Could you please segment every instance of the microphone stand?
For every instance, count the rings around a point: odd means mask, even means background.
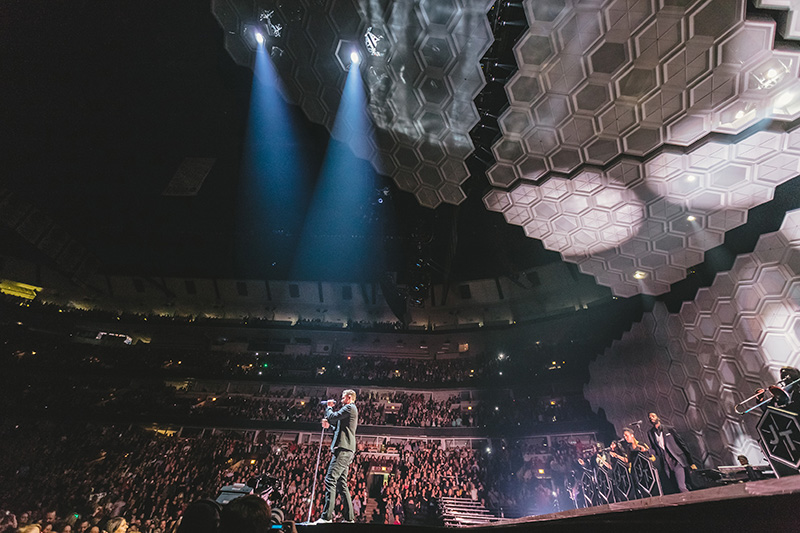
[[[323,427],[321,432],[320,441],[317,459],[314,473],[311,496],[309,503],[309,508],[307,520],[307,523],[311,523],[311,516],[314,503],[315,491],[316,484],[317,480],[318,470],[320,462],[322,445],[324,436],[325,428]]]
[[[634,435],[636,435],[635,430],[638,429],[640,433],[641,432],[643,431],[641,427],[642,422],[641,421],[637,421],[630,424],[630,425],[632,429],[635,428],[634,433]]]

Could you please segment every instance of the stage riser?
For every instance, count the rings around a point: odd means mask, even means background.
[[[800,475],[787,478],[745,483],[693,492],[564,512],[545,516],[511,520],[500,524],[467,527],[473,533],[627,533],[674,533],[688,531],[707,533],[722,531],[738,533],[800,530],[797,514],[800,509]],[[333,533],[351,531],[397,533],[397,526],[373,524],[332,524],[321,526],[298,526],[298,531]],[[410,526],[402,527],[403,532],[441,533],[441,528]]]

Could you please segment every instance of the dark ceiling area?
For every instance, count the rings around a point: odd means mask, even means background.
[[[237,194],[252,72],[235,64],[223,46],[223,32],[205,2],[55,2],[6,2],[2,16],[2,119],[6,136],[2,152],[3,184],[17,197],[32,203],[95,254],[104,272],[286,279],[297,240],[297,228],[277,233],[264,228],[236,227]],[[470,279],[508,274],[559,258],[482,206],[480,178],[473,177],[469,186],[476,191],[460,206],[443,206],[435,211],[419,206],[413,196],[398,190],[390,180],[378,177],[373,201],[362,207],[370,223],[380,225],[379,237],[372,243],[377,261],[336,272],[335,278],[376,278],[386,271],[403,273],[416,259],[420,239],[437,278]],[[199,194],[188,198],[164,197],[161,193],[185,157],[207,157],[217,159]],[[313,167],[320,167],[329,136],[323,127],[309,122],[297,108],[291,107]],[[249,246],[248,261],[237,261],[236,247]],[[18,240],[8,228],[2,228],[8,247]],[[387,202],[375,203],[385,187],[391,192]]]

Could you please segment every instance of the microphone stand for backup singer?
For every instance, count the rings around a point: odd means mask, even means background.
[[[311,522],[311,518],[312,510],[314,505],[315,491],[320,461],[325,428],[323,427],[321,432],[320,441],[317,459],[314,474],[312,486],[312,490],[310,499],[309,504],[309,508],[307,520],[307,524]]]

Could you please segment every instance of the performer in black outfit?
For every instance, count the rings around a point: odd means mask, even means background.
[[[777,385],[770,386],[769,389],[773,396],[769,403],[761,408],[765,410],[767,406],[772,406],[796,413],[800,413],[800,383],[796,383],[800,378],[800,372],[797,368],[785,366],[781,368],[779,373],[780,381],[784,384],[782,388]],[[765,390],[759,388],[756,392],[757,396],[756,400],[763,403]]]
[[[659,416],[655,413],[649,413],[649,419],[653,427],[649,429],[647,433],[651,448],[655,453],[658,460],[659,473],[664,475],[663,480],[669,479],[675,482],[679,491],[683,493],[689,491],[686,484],[686,468],[697,469],[686,444],[674,428],[662,425]]]
[[[324,482],[326,490],[326,496],[322,516],[315,523],[328,523],[332,522],[337,493],[342,495],[344,508],[343,517],[344,522],[354,522],[354,515],[351,497],[348,485],[348,479],[349,467],[354,457],[356,449],[356,431],[358,423],[358,411],[355,403],[356,395],[355,391],[349,389],[342,392],[341,401],[343,406],[337,411],[333,411],[335,400],[328,400],[324,419],[321,421],[323,428],[328,428],[335,423],[335,431],[331,447],[333,454]]]

